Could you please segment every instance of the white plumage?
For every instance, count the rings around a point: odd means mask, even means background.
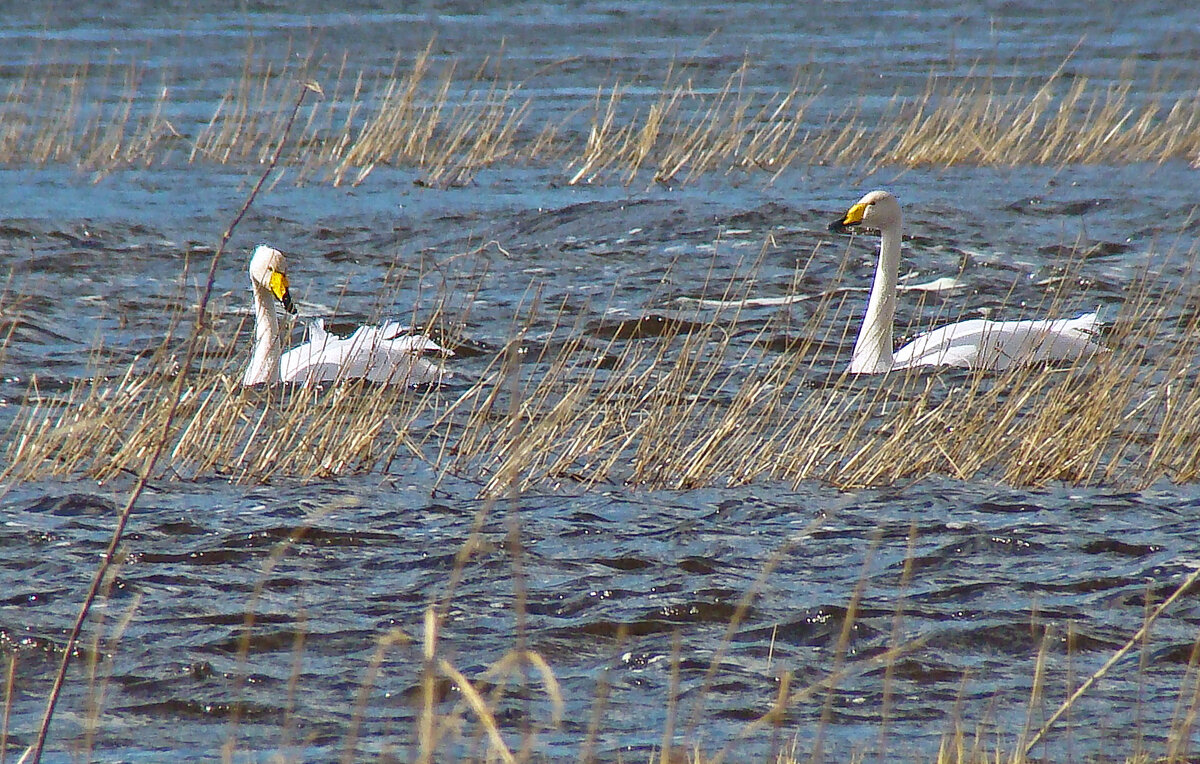
[[[323,319],[317,319],[309,325],[309,340],[283,354],[279,361],[281,379],[286,382],[311,383],[364,378],[373,382],[388,384],[419,384],[441,380],[446,374],[439,366],[422,357],[423,352],[449,353],[427,336],[412,334],[398,322],[389,321],[377,326],[361,326],[349,337],[341,338],[326,332]]]
[[[255,312],[255,342],[251,360],[243,377],[243,385],[270,384],[281,382],[305,384],[361,379],[379,383],[409,385],[440,381],[450,375],[438,365],[421,356],[426,352],[451,353],[426,336],[409,333],[399,322],[389,321],[377,326],[360,326],[350,337],[340,338],[325,331],[323,318],[310,323],[308,341],[285,353],[281,352],[280,331],[274,303],[278,302],[290,313],[296,312],[291,299],[284,255],[272,247],[261,245],[254,250],[249,269]]]
[[[877,190],[867,194],[829,228],[840,231],[855,226],[878,229],[881,233],[880,257],[862,325],[856,341],[849,369],[851,373],[871,374],[922,366],[951,366],[1003,370],[1015,365],[1058,360],[1075,361],[1105,349],[1094,340],[1099,323],[1098,314],[1093,312],[1072,319],[999,321],[973,319],[944,326],[922,335],[893,353],[893,327],[901,246],[902,215],[898,200],[888,192]]]

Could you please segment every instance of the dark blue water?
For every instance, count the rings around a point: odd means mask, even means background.
[[[657,492],[613,482],[584,490],[559,482],[489,504],[474,473],[441,476],[425,461],[400,457],[384,472],[333,479],[240,486],[210,475],[184,480],[164,471],[139,503],[123,546],[124,560],[89,622],[49,739],[49,760],[218,760],[227,744],[244,760],[338,758],[357,728],[356,759],[417,758],[425,609],[445,614],[437,653],[489,691],[499,680],[485,671],[522,644],[546,660],[562,688],[562,722],[535,670],[495,704],[508,745],[554,759],[648,760],[671,725],[676,746],[739,761],[785,752],[927,761],[956,727],[1008,753],[1138,630],[1149,607],[1170,595],[1197,565],[1199,493],[1194,485],[1020,487],[937,478],[849,493],[816,482]],[[385,315],[427,315],[448,277],[463,347],[449,392],[466,389],[511,337],[531,283],[572,321],[545,310],[529,318],[530,337],[543,344],[615,319],[668,314],[735,283],[762,299],[789,295],[798,265],[810,262],[805,289],[870,283],[876,240],[831,238],[824,226],[870,187],[889,187],[906,205],[906,267],[923,280],[954,275],[969,287],[922,304],[901,300],[900,321],[929,322],[948,311],[1040,304],[1078,241],[1095,247],[1063,309],[1117,309],[1144,268],[1165,284],[1187,284],[1195,251],[1196,171],[1180,161],[1151,166],[883,169],[795,166],[780,175],[713,172],[681,186],[613,180],[570,187],[563,164],[515,161],[482,170],[462,187],[419,187],[419,168],[379,167],[357,188],[281,182],[262,196],[236,234],[216,276],[214,331],[248,349],[245,255],[262,240],[288,251],[301,314],[351,324]],[[307,56],[375,76],[433,43],[434,59],[472,71],[504,43],[495,79],[520,83],[547,120],[573,114],[580,136],[597,86],[631,82],[629,110],[651,103],[673,60],[701,92],[714,92],[746,60],[745,93],[773,94],[810,75],[826,85],[809,116],[815,124],[855,103],[878,114],[895,93],[920,94],[931,71],[954,81],[987,74],[1040,84],[1065,60],[1070,76],[1113,82],[1127,61],[1137,61],[1135,98],[1173,99],[1195,88],[1200,36],[1191,5],[961,4],[710,5],[682,13],[664,4],[451,4],[407,14],[365,5],[333,12],[318,4],[230,11],[205,5],[113,4],[8,8],[0,32],[0,64],[6,84],[33,62],[143,62],[149,83],[166,76],[177,90],[177,129],[194,133],[241,71],[249,36],[268,61]],[[179,151],[167,163],[118,168],[99,176],[64,161],[0,169],[0,270],[12,279],[0,302],[0,425],[13,421],[35,376],[44,389],[123,370],[161,342],[164,317],[195,298],[217,239],[261,170],[256,165],[187,164]],[[131,483],[126,477],[102,485],[83,477],[7,484],[0,505],[0,647],[16,668],[7,755],[31,742],[71,624]],[[1188,709],[1196,675],[1189,667],[1200,614],[1189,592],[1033,752],[1051,760],[1165,753],[1181,694]],[[439,681],[438,714],[466,720],[444,734],[442,759],[483,755],[474,718],[449,680]],[[797,696],[773,726],[749,727],[771,708],[784,675]],[[747,335],[791,309],[767,303],[743,309]],[[814,363],[832,370],[846,348],[828,347]],[[384,293],[379,287],[397,267],[412,275]],[[1189,311],[1185,288],[1166,316]],[[1042,695],[1031,697],[1042,654]]]

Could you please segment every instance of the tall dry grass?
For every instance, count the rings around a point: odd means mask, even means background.
[[[825,347],[846,345],[861,306],[837,289],[816,296],[803,325],[767,325],[748,337],[741,322],[747,278],[716,286],[723,296],[716,306],[695,302],[668,315],[599,328],[554,315],[554,334],[568,338],[528,359],[525,329],[544,317],[535,294],[514,326],[514,339],[472,384],[416,391],[348,384],[327,389],[246,391],[237,384],[247,351],[211,334],[201,337],[183,389],[176,363],[182,333],[172,330],[156,353],[119,378],[82,380],[61,394],[31,389],[7,436],[0,482],[84,474],[103,479],[140,471],[163,442],[164,473],[185,477],[217,473],[241,482],[386,470],[393,459],[422,459],[438,470],[479,477],[482,493],[495,497],[535,485],[619,483],[653,487],[817,479],[841,486],[872,485],[942,473],[966,480],[986,475],[1018,484],[1111,482],[1140,486],[1158,479],[1195,480],[1200,472],[1200,395],[1195,364],[1200,317],[1177,306],[1195,303],[1194,277],[1165,282],[1147,274],[1121,308],[1104,340],[1113,351],[1073,367],[1030,367],[1000,374],[899,374],[855,380],[831,365]],[[1108,161],[1110,144],[1125,156],[1148,145],[1151,159],[1188,151],[1189,105],[1149,119],[1122,117],[1125,91],[1091,103],[1083,91],[1067,99],[1095,117],[1081,134],[1076,117],[1043,110],[1038,93],[1015,112],[998,110],[991,95],[965,90],[905,125],[922,139],[895,133],[882,145],[854,114],[807,145],[792,128],[808,104],[798,89],[760,106],[742,97],[733,76],[723,91],[695,108],[682,106],[695,95],[675,86],[635,128],[619,125],[621,88],[609,89],[602,128],[570,166],[579,182],[618,172],[628,183],[646,166],[665,183],[732,166],[784,167],[808,154],[810,161],[912,161],[914,147],[955,140],[954,125],[973,125],[965,161],[998,161],[975,141],[990,121],[1014,125],[1014,114],[1046,125],[1040,139],[1020,130],[989,135],[1016,153],[1036,145],[1055,162],[1084,134],[1093,136],[1078,161]],[[432,183],[461,183],[476,168],[519,151],[517,128],[531,106],[511,106],[511,91],[487,86],[468,110],[444,117],[451,79],[445,78],[439,96],[428,102],[397,84],[372,115],[310,106],[293,172],[328,172],[332,182],[361,181],[376,162],[412,162],[426,169]],[[59,115],[50,132],[7,125],[1,146],[19,156],[25,141],[40,141],[33,162],[76,161],[99,168],[161,160],[160,150],[191,141],[193,161],[253,161],[265,147],[279,157],[270,103],[288,94],[300,109],[292,76],[249,68],[200,139],[186,139],[160,116],[171,109],[165,92],[148,122],[122,106],[105,117],[86,116],[85,71],[12,90],[4,108],[44,96],[38,111]],[[417,759],[431,762],[463,729],[475,734],[487,758],[526,760],[533,745],[497,721],[509,685],[534,679],[556,709],[562,698],[550,664],[520,643],[487,672],[467,677],[439,647],[439,610],[430,608],[422,635]],[[781,728],[791,707],[823,694],[829,702],[846,673],[888,665],[920,644],[900,643],[865,662],[849,663],[843,648],[864,590],[852,592],[832,671],[802,688],[785,679],[767,713],[746,725],[744,737]],[[1048,694],[1040,667],[1033,678],[1030,723],[1015,743],[999,747],[959,726],[948,732],[938,761],[1025,760],[1056,723],[1034,724],[1032,711]],[[1187,760],[1198,708],[1194,658],[1182,685],[1177,719],[1166,732],[1172,760]],[[663,734],[664,758],[716,761],[731,757],[732,746],[717,752],[674,742],[670,726]],[[360,709],[366,704],[379,664],[407,635],[382,634],[362,685]],[[106,700],[108,681],[94,663],[87,674],[96,689],[87,714],[89,746]],[[603,726],[605,691],[602,682],[580,758],[592,761],[596,731]],[[1161,607],[1093,679],[1098,679],[1146,636]],[[115,649],[134,609],[114,623],[106,649]],[[409,86],[420,90],[431,76],[423,63],[409,72]],[[796,761],[806,753],[779,744],[772,759]],[[474,538],[460,552],[450,587],[473,553]],[[424,139],[389,142],[413,126],[424,126]],[[550,152],[557,130],[537,132],[537,145]],[[799,338],[781,353],[770,340],[779,333]],[[327,92],[361,94],[358,78],[343,92],[341,76]],[[1067,710],[1093,683],[1085,682],[1058,706]],[[453,687],[461,701],[449,707],[439,700],[444,687]],[[295,665],[304,658],[303,628],[296,631]],[[347,737],[345,759],[355,759],[356,727]],[[1067,307],[1052,299],[1035,312],[1057,313]],[[236,719],[225,750],[231,758],[237,751]],[[6,698],[13,698],[14,656],[9,663]],[[1150,140],[1165,119],[1170,140]],[[1193,575],[1162,607],[1169,605],[1196,582]],[[894,160],[879,152],[909,146]],[[386,118],[393,129],[368,129]],[[245,634],[255,625],[250,603]]]
[[[246,391],[236,384],[249,349],[225,342],[212,330],[203,338],[172,424],[164,420],[177,378],[173,341],[120,380],[89,380],[61,394],[33,397],[8,441],[5,481],[84,472],[104,479],[139,467],[161,433],[169,442],[163,458],[169,473],[185,477],[216,472],[244,481],[385,469],[390,458],[422,458],[438,469],[474,474],[492,499],[483,502],[442,592],[426,611],[420,628],[385,630],[375,637],[340,748],[345,762],[359,759],[383,665],[408,645],[418,645],[421,657],[410,668],[414,693],[411,729],[391,724],[370,750],[407,751],[420,762],[463,756],[508,761],[536,759],[540,737],[559,727],[566,698],[554,665],[515,634],[513,647],[491,665],[466,672],[461,648],[442,645],[443,622],[474,557],[487,548],[480,531],[516,489],[550,483],[589,484],[616,481],[657,486],[819,478],[844,486],[896,481],[933,473],[968,478],[986,474],[1014,482],[1147,482],[1161,476],[1193,480],[1200,418],[1195,365],[1200,318],[1179,306],[1195,303],[1194,278],[1166,281],[1148,273],[1132,290],[1105,340],[1113,352],[1072,368],[1033,367],[1002,374],[900,374],[852,381],[830,364],[828,346],[849,344],[863,295],[834,289],[813,297],[810,317],[798,325],[743,331],[747,277],[711,286],[721,299],[688,303],[673,315],[600,325],[552,312],[564,343],[544,343],[531,359],[527,334],[544,314],[535,290],[513,328],[514,340],[473,383],[418,391],[349,385],[322,390]],[[886,687],[898,663],[924,650],[921,640],[903,640],[904,602],[897,603],[890,645],[858,658],[846,646],[869,590],[867,564],[852,591],[827,664],[803,681],[784,672],[759,714],[726,740],[706,736],[705,699],[720,682],[724,658],[778,562],[795,551],[787,539],[740,598],[698,691],[680,694],[678,679],[669,682],[667,727],[647,732],[663,742],[656,760],[718,762],[738,760],[744,745],[770,743],[769,762],[820,758],[837,692],[853,677],[882,676]],[[1000,730],[986,709],[969,708],[947,720],[936,762],[1032,761],[1079,723],[1069,712],[1108,675],[1142,670],[1129,652],[1153,648],[1153,622],[1195,588],[1198,570],[1146,616],[1141,627],[1091,675],[1063,686],[1049,680],[1051,663],[1065,659],[1053,624],[1031,624],[1039,636],[1024,727]],[[1182,672],[1176,713],[1168,728],[1155,730],[1167,761],[1189,761],[1200,702],[1197,650]],[[246,697],[254,649],[261,586],[309,525],[320,525],[320,509],[273,551],[246,608],[232,694]],[[300,611],[292,633],[290,703],[280,725],[280,752],[302,758],[299,735],[308,616]],[[80,746],[84,755],[103,746],[106,708],[113,694],[108,664],[93,659],[79,681],[88,683]],[[580,761],[593,761],[611,709],[606,676],[595,680],[592,717],[578,747]],[[138,603],[135,599],[95,626],[91,655],[115,652]],[[232,703],[222,755],[232,761],[245,746],[239,703]],[[513,518],[504,550],[514,557],[514,608],[522,608],[519,522]],[[879,752],[894,744],[886,700],[880,710]],[[545,716],[523,713],[515,724],[504,711],[533,697]],[[811,747],[796,743],[797,718],[812,718]],[[797,337],[783,353],[767,339],[784,330]],[[911,538],[899,589],[906,591],[915,547]],[[672,651],[672,677],[690,656]],[[1064,309],[1050,297],[1037,313]],[[1139,762],[1140,749],[1116,754]],[[7,696],[13,702],[13,656]],[[182,317],[172,332],[187,335]]]
[[[1186,82],[1174,91],[1187,94],[1168,101],[1135,91],[1136,71],[1130,64],[1114,82],[1096,86],[1084,77],[1065,78],[1063,65],[1043,79],[1018,82],[989,73],[947,78],[932,71],[923,93],[897,94],[884,112],[841,98],[831,109],[820,73],[804,75],[767,95],[745,85],[753,71],[746,61],[729,73],[721,87],[701,92],[673,64],[662,75],[656,98],[631,97],[623,79],[596,86],[595,95],[574,108],[542,105],[519,82],[496,79],[492,60],[473,67],[459,61],[434,61],[429,47],[411,57],[398,56],[386,75],[357,73],[347,56],[332,61],[312,50],[272,57],[250,45],[241,73],[217,101],[207,119],[199,119],[167,75],[151,83],[136,64],[62,65],[31,62],[0,99],[0,162],[11,164],[67,164],[94,171],[175,161],[252,165],[264,162],[302,83],[316,81],[327,96],[305,107],[287,162],[293,182],[361,183],[380,165],[416,167],[421,182],[441,187],[469,182],[479,170],[505,161],[560,168],[568,182],[685,183],[708,172],[761,171],[769,178],[794,165],[913,166],[1160,162],[1200,160],[1200,90]]]
[[[11,83],[0,104],[0,161],[9,164],[65,164],[94,169],[150,163],[163,159],[177,130],[166,115],[172,109],[167,82],[146,83],[144,70],[136,64],[120,65],[111,60],[101,65],[92,64],[66,65],[41,62],[31,65]]]
[[[66,678],[86,622],[105,582],[118,564],[118,551],[134,508],[155,473],[168,444],[170,430],[184,398],[189,373],[203,342],[203,331],[218,266],[231,237],[259,194],[268,178],[276,169],[292,127],[307,95],[311,92],[320,93],[319,85],[309,84],[300,91],[275,147],[263,170],[242,204],[225,228],[211,259],[196,311],[196,325],[181,348],[182,361],[169,385],[171,392],[164,404],[159,432],[148,435],[142,443],[144,452],[139,464],[132,471],[135,477],[123,507],[118,511],[109,541],[98,563],[62,649],[62,658],[47,696],[45,710],[34,740],[21,759],[36,764],[40,761]]]
[[[169,446],[165,455],[171,474],[183,477],[217,474],[238,481],[264,481],[278,475],[318,477],[381,469],[402,454],[422,455],[414,442],[422,436],[423,421],[445,406],[444,393],[435,386],[418,393],[401,388],[351,383],[328,389],[260,390],[241,388],[239,379],[246,351],[210,333],[199,348],[200,365],[192,371],[167,430]],[[169,337],[154,356],[130,367],[121,379],[94,378],[75,382],[67,391],[47,396],[32,388],[6,453],[8,466],[2,473],[5,479],[23,480],[82,471],[104,481],[132,471],[143,462],[172,410],[172,384],[176,378],[175,345]]]
[[[965,480],[987,477],[1021,485],[1105,483],[1143,485],[1159,479],[1196,479],[1198,319],[1179,307],[1191,299],[1186,279],[1178,286],[1144,283],[1121,309],[1104,341],[1112,351],[1073,367],[1033,366],[1000,373],[943,374],[918,370],[856,380],[819,363],[816,347],[848,344],[859,319],[858,296],[846,303],[835,291],[821,296],[807,325],[787,329],[802,339],[791,352],[776,353],[766,339],[781,328],[765,325],[756,337],[734,341],[739,332],[737,284],[729,284],[730,299],[716,313],[698,308],[655,325],[657,336],[629,342],[614,334],[603,347],[589,346],[592,361],[552,358],[543,373],[521,379],[518,425],[493,426],[498,387],[488,381],[473,388],[456,405],[467,412],[461,434],[454,434],[456,453],[446,468],[490,474],[489,493],[518,473],[526,488],[535,484],[615,482],[665,488],[740,484],[762,479],[792,481],[821,480],[843,487],[878,485],[939,474]],[[1068,309],[1056,299],[1030,308],[1033,315],[1061,315]]]
[[[749,65],[745,64],[730,75],[716,95],[698,96],[689,82],[672,67],[666,74],[657,99],[645,110],[624,108],[625,88],[619,83],[599,90],[593,104],[586,144],[568,164],[569,183],[593,182],[617,174],[626,185],[632,183],[646,167],[652,170],[651,181],[659,183],[684,183],[706,172],[737,169],[769,171],[774,176],[788,167],[804,149],[808,138],[801,135],[807,109],[821,89],[808,80],[793,85],[790,90],[763,99],[747,94],[743,88]],[[622,121],[620,114],[632,111],[632,116]]]
[[[253,391],[236,384],[248,349],[208,336],[169,431],[169,470],[185,477],[216,473],[241,482],[288,476],[303,479],[387,469],[397,459],[418,459],[439,472],[480,479],[484,495],[499,495],[505,486],[622,484],[668,488],[744,484],[758,480],[823,481],[842,487],[871,486],[941,474],[963,480],[987,478],[1024,486],[1051,483],[1145,485],[1162,478],[1183,482],[1200,479],[1200,387],[1197,383],[1200,318],[1184,307],[1196,301],[1193,252],[1189,273],[1168,280],[1147,274],[1129,289],[1126,303],[1106,308],[1111,326],[1101,340],[1111,351],[1071,366],[1027,366],[1000,373],[910,371],[862,378],[848,377],[828,349],[849,347],[861,316],[861,293],[835,289],[810,297],[808,319],[791,325],[743,322],[745,277],[712,287],[725,295],[720,301],[693,301],[668,312],[605,326],[544,309],[535,290],[513,324],[512,339],[479,373],[454,385],[414,391],[352,384],[323,389]],[[9,430],[0,481],[84,473],[105,480],[137,467],[167,411],[175,350],[169,337],[157,354],[118,380],[83,380],[64,393],[41,395],[33,388]],[[1044,304],[1028,306],[1029,315],[1065,315],[1090,302],[1086,295],[1072,295],[1070,304],[1049,293]],[[528,327],[550,323],[555,341],[532,344]]]

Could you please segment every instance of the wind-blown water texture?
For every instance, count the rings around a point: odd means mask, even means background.
[[[526,496],[518,504],[526,570],[529,644],[549,661],[563,685],[568,722],[539,734],[541,749],[554,756],[577,755],[602,681],[612,684],[598,746],[608,757],[627,747],[649,753],[664,729],[674,631],[681,633],[680,739],[720,748],[769,707],[782,671],[793,671],[799,684],[820,681],[838,668],[834,655],[854,587],[866,563],[867,587],[846,648],[853,670],[839,681],[825,747],[848,752],[881,729],[884,669],[869,660],[893,644],[894,613],[901,608],[900,640],[928,639],[897,662],[890,685],[886,748],[928,754],[959,713],[1016,740],[1046,627],[1054,698],[1098,665],[1140,625],[1147,591],[1158,601],[1185,576],[1197,548],[1194,489],[1164,486],[1142,493],[1067,490],[1017,491],[991,485],[930,482],[858,494],[777,485],[652,495],[615,486],[580,496]],[[312,758],[326,758],[344,742],[376,641],[394,627],[419,640],[423,609],[445,591],[456,555],[471,533],[477,484],[449,482],[428,500],[433,479],[405,460],[388,476],[248,489],[217,482],[163,483],[143,501],[125,546],[128,556],[93,632],[107,634],[136,606],[121,642],[101,648],[100,675],[110,676],[94,748],[100,760],[153,756],[148,746],[202,759],[231,733],[250,751],[275,750],[290,723]],[[352,193],[278,188],[251,217],[238,247],[270,234],[294,253],[292,277],[302,312],[334,312],[346,323],[420,310],[433,284],[406,280],[379,305],[379,286],[390,268],[470,251],[493,265],[462,317],[465,335],[481,348],[501,347],[529,281],[598,334],[677,307],[680,298],[713,297],[774,238],[749,294],[787,296],[797,262],[829,237],[822,229],[852,185],[832,173],[790,177],[775,186],[652,192],[631,199],[611,189],[552,189],[518,173],[472,190],[429,192],[394,183]],[[983,307],[1038,300],[1058,272],[1056,243],[1085,234],[1100,250],[1083,265],[1089,304],[1119,302],[1125,281],[1143,265],[1184,271],[1185,254],[1163,246],[1183,211],[1175,189],[1191,171],[1168,168],[1023,174],[965,170],[938,176],[910,173],[889,186],[912,191],[907,264],[925,278],[956,274],[971,287],[945,299]],[[103,333],[102,365],[115,371],[156,345],[184,263],[204,254],[203,233],[168,212],[131,220],[140,193],[122,177],[74,190],[101,212],[95,220],[58,221],[27,215],[5,221],[4,259],[21,284],[3,389],[12,412],[33,374],[47,386],[91,373],[86,350]],[[0,620],[18,669],[15,742],[28,742],[47,682],[120,498],[120,485],[13,485],[5,499],[4,563],[11,582]],[[1187,603],[1157,627],[1145,670],[1133,664],[1091,694],[1076,719],[1099,714],[1109,723],[1071,728],[1073,750],[1104,750],[1138,718],[1151,742],[1167,731],[1197,625]],[[507,504],[499,504],[483,524],[485,541],[456,592],[442,645],[471,677],[514,645],[512,559],[505,551]],[[389,651],[363,722],[362,751],[412,745],[421,648],[410,641]],[[238,257],[219,273],[217,330],[249,350],[244,265]],[[703,678],[739,601],[778,549],[795,536],[724,653],[712,687]],[[219,175],[183,190],[167,173],[156,178],[214,230],[227,186]],[[824,694],[789,709],[783,729],[805,750],[817,733]],[[503,706],[514,731],[527,716],[544,725],[551,714],[543,693],[531,689],[529,702]],[[843,283],[870,284],[875,241],[857,241]],[[843,250],[830,251],[805,277],[813,292],[835,282]],[[304,634],[303,697],[287,712],[296,635]],[[901,316],[929,324],[943,308],[900,296]],[[66,750],[83,722],[75,710],[61,720],[55,750]],[[78,669],[62,708],[82,709],[89,685]],[[913,581],[900,586],[909,528],[916,523]],[[800,306],[746,308],[748,328]],[[455,372],[477,374],[488,360],[487,352],[455,358]],[[237,658],[246,609],[256,612],[247,661]],[[830,368],[849,359],[847,343],[821,351]],[[738,749],[770,753],[772,737],[759,733]],[[999,202],[963,210],[962,189]],[[295,532],[298,538],[268,573],[271,552]],[[693,734],[682,723],[699,703],[701,723]],[[309,302],[309,295],[337,295],[337,303]],[[557,331],[543,315],[533,333]]]
[[[415,758],[423,611],[446,596],[459,550],[481,529],[447,612],[441,652],[472,679],[517,644],[512,527],[519,526],[528,647],[545,657],[563,687],[564,723],[548,729],[552,706],[537,680],[502,702],[500,720],[515,746],[527,721],[537,729],[536,750],[554,759],[579,756],[597,698],[607,693],[596,750],[603,759],[648,760],[667,725],[675,635],[680,639],[677,742],[748,757],[793,744],[806,757],[819,733],[831,758],[882,747],[894,758],[930,758],[956,722],[1011,751],[1025,724],[1037,653],[1046,651],[1046,702],[1034,708],[1034,725],[1137,630],[1150,603],[1162,601],[1197,564],[1197,487],[1014,489],[983,481],[930,480],[852,493],[804,483],[650,493],[612,484],[574,495],[568,486],[485,505],[471,476],[436,477],[420,460],[402,461],[387,474],[246,488],[213,478],[156,480],[135,513],[119,570],[88,628],[52,733],[49,760],[70,761],[87,744],[94,760],[216,760],[227,737],[256,760],[279,750],[312,761],[339,756],[380,639],[396,632],[362,710],[359,759],[387,750]],[[698,298],[719,299],[732,281],[761,299],[870,285],[876,241],[833,239],[823,227],[868,187],[886,186],[903,199],[909,231],[902,268],[920,281],[955,276],[966,288],[925,299],[900,295],[898,324],[927,328],[943,317],[1040,305],[1052,291],[1074,308],[1115,308],[1143,268],[1166,283],[1190,273],[1196,222],[1195,170],[1173,162],[1158,166],[925,170],[860,178],[841,169],[795,167],[768,185],[753,174],[711,174],[685,187],[564,186],[558,170],[512,166],[481,171],[470,186],[436,190],[414,186],[416,171],[382,167],[357,189],[279,184],[258,200],[217,275],[214,331],[250,352],[244,253],[265,240],[289,252],[292,286],[303,316],[329,316],[332,329],[386,317],[420,321],[444,293],[471,349],[454,357],[455,384],[468,384],[510,338],[532,282],[547,307],[530,319],[530,344],[561,341],[562,326],[622,343]],[[245,14],[207,8],[15,8],[0,32],[5,67],[22,68],[45,38],[58,56],[92,60],[115,46],[186,81],[198,116],[238,77],[249,28],[266,47],[301,39],[386,72],[397,52],[421,50],[436,30],[438,55],[482,60],[504,36],[506,67],[568,111],[611,77],[660,72],[676,54],[686,55],[697,87],[716,88],[743,56],[754,59],[752,88],[786,89],[799,62],[822,72],[833,114],[861,93],[877,109],[902,85],[919,92],[931,69],[965,77],[978,59],[1003,63],[1017,80],[1042,77],[1079,43],[1070,67],[1093,78],[1115,77],[1128,58],[1152,59],[1169,89],[1196,71],[1191,4],[1106,9],[1035,6],[831,6],[810,14],[753,3],[703,8],[684,18],[658,4],[552,7],[534,4],[444,8],[410,16],[372,9],[336,14],[319,5]],[[194,166],[120,170],[94,182],[65,166],[0,169],[0,272],[13,274],[0,305],[0,426],[10,423],[34,376],[43,395],[96,373],[115,375],[161,343],[164,317],[197,300],[201,270],[256,170]],[[0,530],[0,644],[17,665],[10,748],[31,742],[70,625],[128,486],[77,480],[5,485]],[[1133,753],[1138,734],[1156,751],[1170,728],[1200,621],[1193,592],[1156,625],[1144,649],[1083,698],[1068,727],[1037,752],[1049,759]],[[790,706],[777,729],[736,737],[770,708],[786,671],[796,688],[825,680],[845,665],[836,690]],[[760,303],[741,310],[746,343],[788,310],[803,318],[807,304]],[[821,369],[848,362],[852,334],[817,353]],[[105,692],[93,741],[85,740],[88,697]],[[859,582],[863,593],[839,659],[838,644]],[[755,595],[726,645],[727,628],[747,592]],[[889,669],[876,659],[894,645],[908,646]],[[472,751],[469,735],[450,742],[446,756]],[[1164,305],[1164,323],[1195,307]],[[1076,250],[1088,253],[1077,273],[1065,269]],[[461,698],[445,683],[443,711]],[[798,284],[795,271],[819,249]]]
[[[1094,669],[1128,638],[1149,597],[1160,601],[1179,583],[1200,539],[1191,520],[1200,505],[1196,491],[1028,492],[950,483],[839,495],[820,490],[751,489],[642,494],[603,492],[578,497],[530,496],[492,510],[448,614],[440,648],[470,675],[477,674],[511,647],[515,624],[512,567],[505,540],[515,511],[522,535],[528,645],[549,660],[563,686],[567,722],[539,734],[549,755],[577,755],[602,678],[610,687],[600,749],[648,751],[666,722],[672,634],[681,638],[680,715],[684,721],[702,704],[701,724],[687,736],[718,748],[769,707],[782,671],[793,672],[797,686],[820,681],[834,671],[851,592],[861,579],[865,587],[845,650],[850,671],[837,682],[828,749],[849,750],[880,733],[884,667],[870,660],[899,641],[923,640],[897,660],[889,686],[888,748],[897,753],[929,752],[964,710],[966,722],[1005,736],[1022,728],[1036,653],[1046,650],[1048,692],[1056,694]],[[226,738],[234,703],[246,703],[237,731],[242,747],[261,751],[280,746],[286,722],[321,751],[339,748],[378,639],[395,628],[419,641],[423,609],[444,591],[478,504],[422,499],[404,481],[355,482],[239,493],[219,484],[174,489],[146,501],[96,629],[108,635],[131,607],[137,610],[119,644],[101,642],[100,675],[110,677],[97,745],[100,759],[136,756],[150,748],[213,756],[212,741]],[[10,594],[2,604],[5,643],[18,656],[17,730],[29,730],[88,570],[106,539],[114,503],[84,486],[31,486],[8,496],[3,541]],[[1150,742],[1166,731],[1197,626],[1193,606],[1158,625],[1144,668],[1131,659],[1075,710],[1090,721],[1069,733],[1077,750],[1098,750],[1126,737],[1137,719]],[[419,645],[413,640],[389,650],[365,711],[365,750],[412,745],[421,662]],[[778,561],[720,659],[720,671],[707,691],[705,675],[740,600],[775,554]],[[782,729],[811,745],[826,694],[790,708]],[[516,698],[501,705],[510,722],[545,724],[551,712],[544,694],[531,690],[527,702]],[[305,635],[299,699],[288,701],[297,634]],[[81,676],[69,684],[65,707],[82,708],[90,686]],[[241,627],[252,602],[255,628],[243,647]],[[769,744],[760,735],[747,742],[765,754]],[[911,578],[903,580],[911,531]]]

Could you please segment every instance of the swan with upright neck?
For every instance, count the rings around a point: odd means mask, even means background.
[[[280,328],[275,306],[277,300],[288,313],[295,314],[296,310],[291,297],[284,256],[279,250],[261,244],[254,250],[249,267],[255,322],[255,340],[250,363],[243,376],[243,385],[272,384],[280,382]]]
[[[426,352],[452,354],[424,335],[410,333],[399,322],[389,321],[377,326],[361,326],[348,338],[339,338],[327,332],[320,318],[309,326],[309,341],[282,353],[279,321],[275,307],[278,302],[288,313],[297,313],[289,289],[286,260],[280,250],[260,244],[253,253],[249,269],[255,316],[255,340],[250,363],[243,376],[243,385],[273,384],[281,382],[308,384],[361,379],[384,384],[414,385],[440,381],[449,376],[441,367],[421,356]]]
[[[895,370],[926,366],[951,366],[995,370],[1004,370],[1016,365],[1050,361],[1075,361],[1105,349],[1094,340],[1099,324],[1098,314],[1093,312],[1070,319],[1043,319],[1000,321],[973,319],[944,326],[922,335],[893,352],[893,330],[900,259],[903,217],[898,199],[886,191],[876,190],[867,194],[828,227],[840,232],[856,227],[879,229],[881,236],[879,259],[865,312],[848,371],[857,374],[877,374]]]

